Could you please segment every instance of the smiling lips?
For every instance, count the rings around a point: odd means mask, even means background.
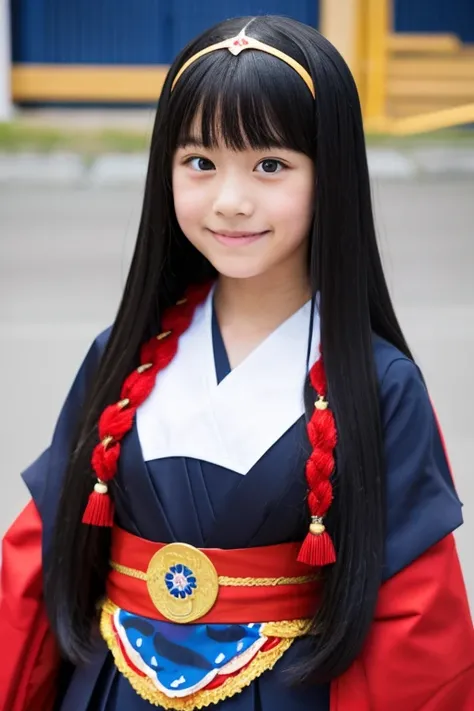
[[[210,230],[211,233],[220,244],[233,246],[249,244],[256,241],[261,238],[269,232],[268,230],[257,232],[241,232],[224,231],[218,232]]]

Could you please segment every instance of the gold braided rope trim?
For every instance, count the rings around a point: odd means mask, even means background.
[[[146,573],[137,569],[130,568],[119,564],[112,561],[110,561],[110,567],[117,572],[122,574],[136,579],[141,580],[146,582],[148,577]]]
[[[220,586],[233,587],[275,586],[299,584],[314,582],[320,577],[315,575],[307,575],[309,576],[269,578],[254,578],[250,577],[242,578],[237,578],[225,576],[219,576],[218,581]],[[139,570],[124,566],[113,561],[110,561],[110,567],[118,573],[146,582],[148,578],[147,573]]]
[[[302,584],[316,581],[319,576],[309,575],[308,576],[269,578],[253,578],[249,577],[245,578],[235,578],[224,576],[219,576],[219,585],[224,586],[240,587],[269,586],[275,586],[297,584]]]
[[[203,689],[185,698],[170,698],[156,688],[151,679],[139,675],[130,669],[118,642],[116,633],[113,626],[113,616],[118,609],[111,601],[106,601],[103,605],[101,614],[100,627],[101,634],[113,656],[117,668],[128,681],[137,694],[154,706],[181,711],[191,711],[195,709],[201,709],[235,695],[266,671],[271,669],[291,645],[294,639],[281,639],[276,646],[265,652],[259,651],[247,666],[242,669],[240,673],[228,678],[220,687],[213,689]]]

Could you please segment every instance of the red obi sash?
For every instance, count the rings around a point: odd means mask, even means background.
[[[267,622],[313,618],[316,609],[320,584],[313,568],[296,561],[300,543],[291,543],[245,549],[224,550],[220,549],[198,549],[186,544],[176,543],[169,544],[155,543],[135,536],[115,526],[112,534],[111,567],[107,582],[107,598],[117,606],[134,614],[158,620],[182,623],[232,623]]]

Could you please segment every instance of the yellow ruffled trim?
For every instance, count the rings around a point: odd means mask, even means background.
[[[170,698],[156,688],[151,680],[137,674],[129,667],[118,642],[116,633],[113,626],[113,616],[118,608],[108,600],[103,603],[100,624],[101,634],[113,656],[117,668],[129,682],[138,695],[153,705],[168,709],[175,709],[179,711],[191,711],[195,709],[201,709],[230,697],[240,692],[254,680],[266,671],[272,668],[294,641],[294,637],[281,639],[278,644],[268,651],[259,651],[249,664],[237,675],[229,678],[220,686],[214,689],[203,689],[185,698]]]
[[[309,633],[312,625],[312,620],[308,619],[300,619],[302,620],[273,622],[265,623],[262,629],[262,635],[269,637],[289,638],[293,639],[297,637],[303,636]]]

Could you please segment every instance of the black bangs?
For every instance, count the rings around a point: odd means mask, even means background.
[[[237,151],[246,148],[258,149],[278,146],[304,153],[314,159],[316,144],[315,117],[316,107],[310,91],[297,72],[281,60],[261,51],[243,51],[237,58],[227,50],[218,50],[193,63],[179,79],[172,93],[169,105],[169,121],[170,131],[168,148],[172,153],[177,147],[193,142],[210,149],[220,144]]]

